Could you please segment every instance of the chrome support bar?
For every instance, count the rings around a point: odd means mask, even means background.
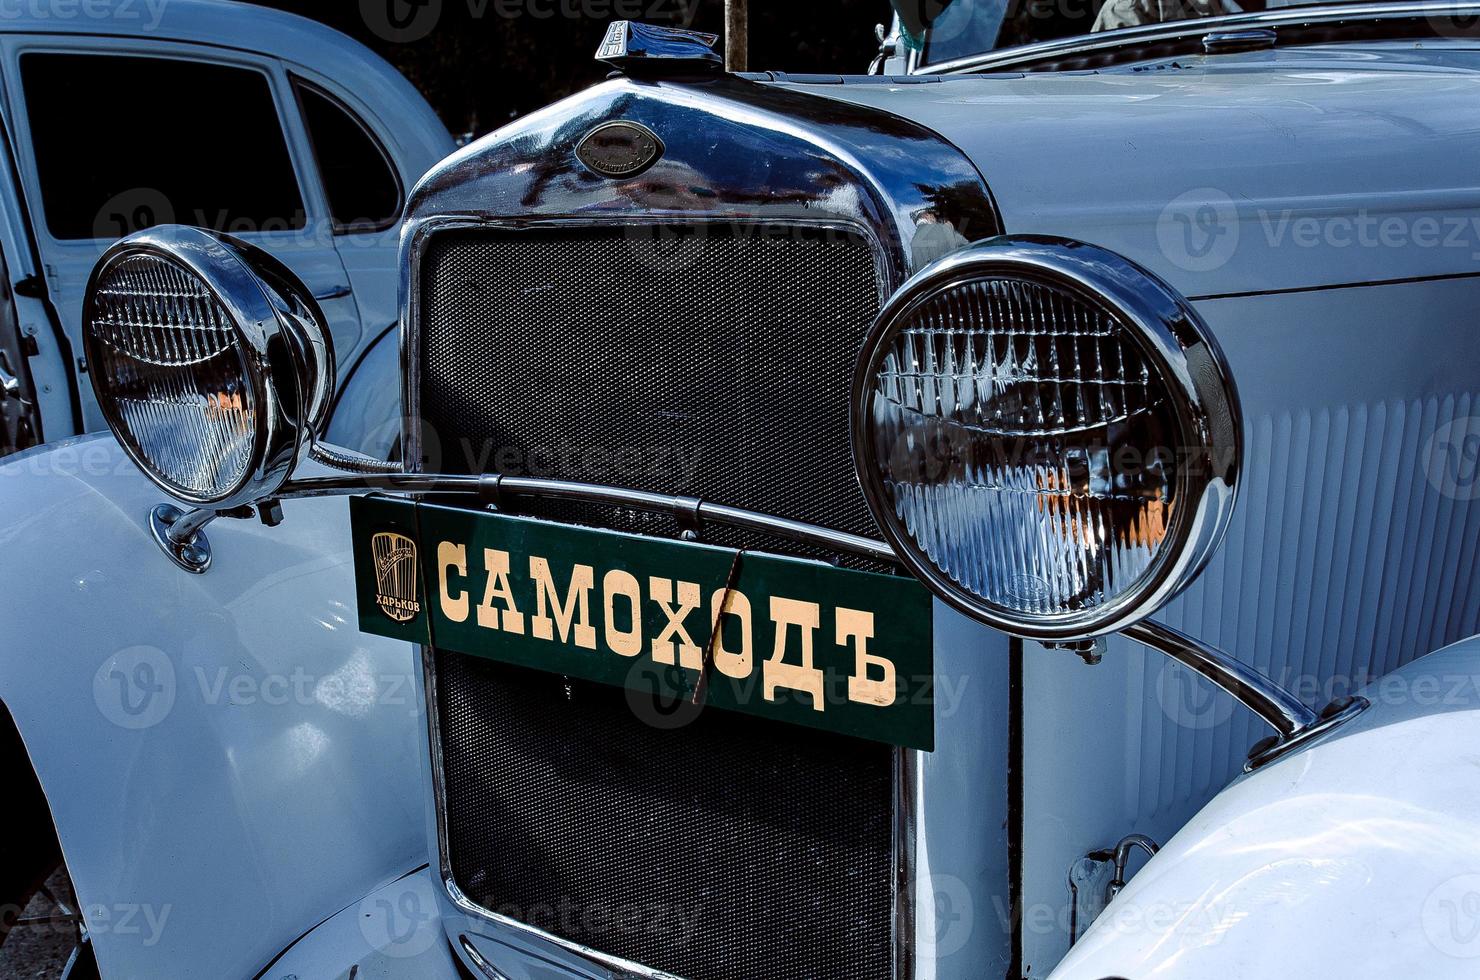
[[[707,522],[756,531],[880,561],[894,562],[895,555],[885,542],[772,515],[686,497],[639,490],[543,478],[386,472],[357,472],[294,479],[284,484],[272,499],[303,498],[373,492],[404,493],[469,494],[490,504],[518,497],[558,499],[633,508],[672,516],[682,529],[694,529]],[[202,529],[224,512],[205,508],[184,511],[171,504],[159,504],[150,515],[150,529],[160,547],[178,566],[198,575],[210,567],[210,547]]]
[[[1168,656],[1209,680],[1249,709],[1275,730],[1275,734],[1259,742],[1251,749],[1245,769],[1250,771],[1286,753],[1295,747],[1351,718],[1369,706],[1369,701],[1360,697],[1339,698],[1318,713],[1258,670],[1205,643],[1169,627],[1149,621],[1143,621],[1123,630],[1123,635]]]
[[[280,498],[298,498],[379,491],[397,493],[457,493],[504,499],[516,497],[558,499],[632,508],[670,515],[686,527],[693,519],[766,533],[882,561],[894,562],[895,555],[885,542],[780,517],[688,497],[638,490],[538,477],[401,473],[371,474],[360,473],[292,479],[275,495]]]
[[[1279,737],[1289,737],[1318,722],[1317,713],[1257,670],[1225,653],[1181,632],[1151,621],[1143,621],[1124,630],[1124,635],[1163,653],[1211,681],[1250,709],[1274,729]]]
[[[202,508],[186,512],[168,521],[166,536],[171,543],[178,547],[188,546],[196,542],[199,533],[208,524],[221,514],[218,510]]]

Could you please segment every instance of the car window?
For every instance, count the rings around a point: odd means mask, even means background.
[[[336,100],[318,88],[301,80],[295,80],[300,105],[328,198],[331,213],[337,230],[346,231],[382,229],[399,219],[402,201],[401,185],[384,151],[367,126]]]
[[[234,233],[298,229],[306,225],[303,200],[267,77],[257,70],[196,61],[101,54],[27,53],[21,59],[21,72],[47,229],[59,240],[114,238],[154,224],[180,222]]]

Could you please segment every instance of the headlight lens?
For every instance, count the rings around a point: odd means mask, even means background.
[[[254,386],[230,315],[197,275],[160,255],[134,254],[108,268],[96,283],[88,327],[92,350],[90,357],[100,403],[112,404],[117,435],[136,459],[144,460],[154,476],[183,498],[213,499],[228,495],[247,478],[252,462],[260,397]]]
[[[143,472],[166,492],[185,503],[220,509],[256,502],[276,492],[311,445],[313,433],[323,424],[332,393],[334,353],[321,312],[306,288],[277,260],[237,239],[195,228],[162,226],[129,236],[108,249],[96,266],[84,300],[84,337],[94,393],[113,434]]]
[[[953,604],[1002,629],[1044,639],[1080,638],[1127,625],[1170,597],[1201,566],[1227,519],[1237,461],[1236,400],[1216,349],[1189,308],[1158,280],[1104,250],[1052,240],[1020,239],[989,242],[938,263],[910,282],[888,305],[868,343],[855,394],[855,451],[875,515],[901,557]]]

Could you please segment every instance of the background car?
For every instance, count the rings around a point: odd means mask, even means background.
[[[400,213],[410,186],[455,144],[428,104],[402,76],[364,46],[313,21],[259,6],[204,0],[174,0],[156,5],[112,0],[63,8],[39,4],[0,19],[0,117],[8,137],[0,170],[0,251],[7,287],[0,302],[0,452],[101,428],[77,329],[87,277],[103,248],[131,230],[175,221],[227,231],[270,251],[307,282],[330,319],[342,382],[353,372],[361,355],[396,322],[395,265]]]

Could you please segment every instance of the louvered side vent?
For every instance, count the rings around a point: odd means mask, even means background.
[[[1466,394],[1422,401],[1396,401],[1258,418],[1249,425],[1245,487],[1226,543],[1202,577],[1157,618],[1253,663],[1310,703],[1319,705],[1441,646],[1480,632],[1480,579],[1474,568],[1480,539],[1480,505],[1444,496],[1429,480],[1423,454],[1440,426],[1480,412],[1475,395]],[[1126,788],[1142,818],[1154,815],[1178,826],[1239,769],[1248,746],[1268,732],[1252,716],[1161,657],[1145,658],[1144,690],[1160,694],[1144,710],[1140,765],[1129,768],[1141,781]],[[1196,721],[1201,710],[1211,712],[1205,722]]]

